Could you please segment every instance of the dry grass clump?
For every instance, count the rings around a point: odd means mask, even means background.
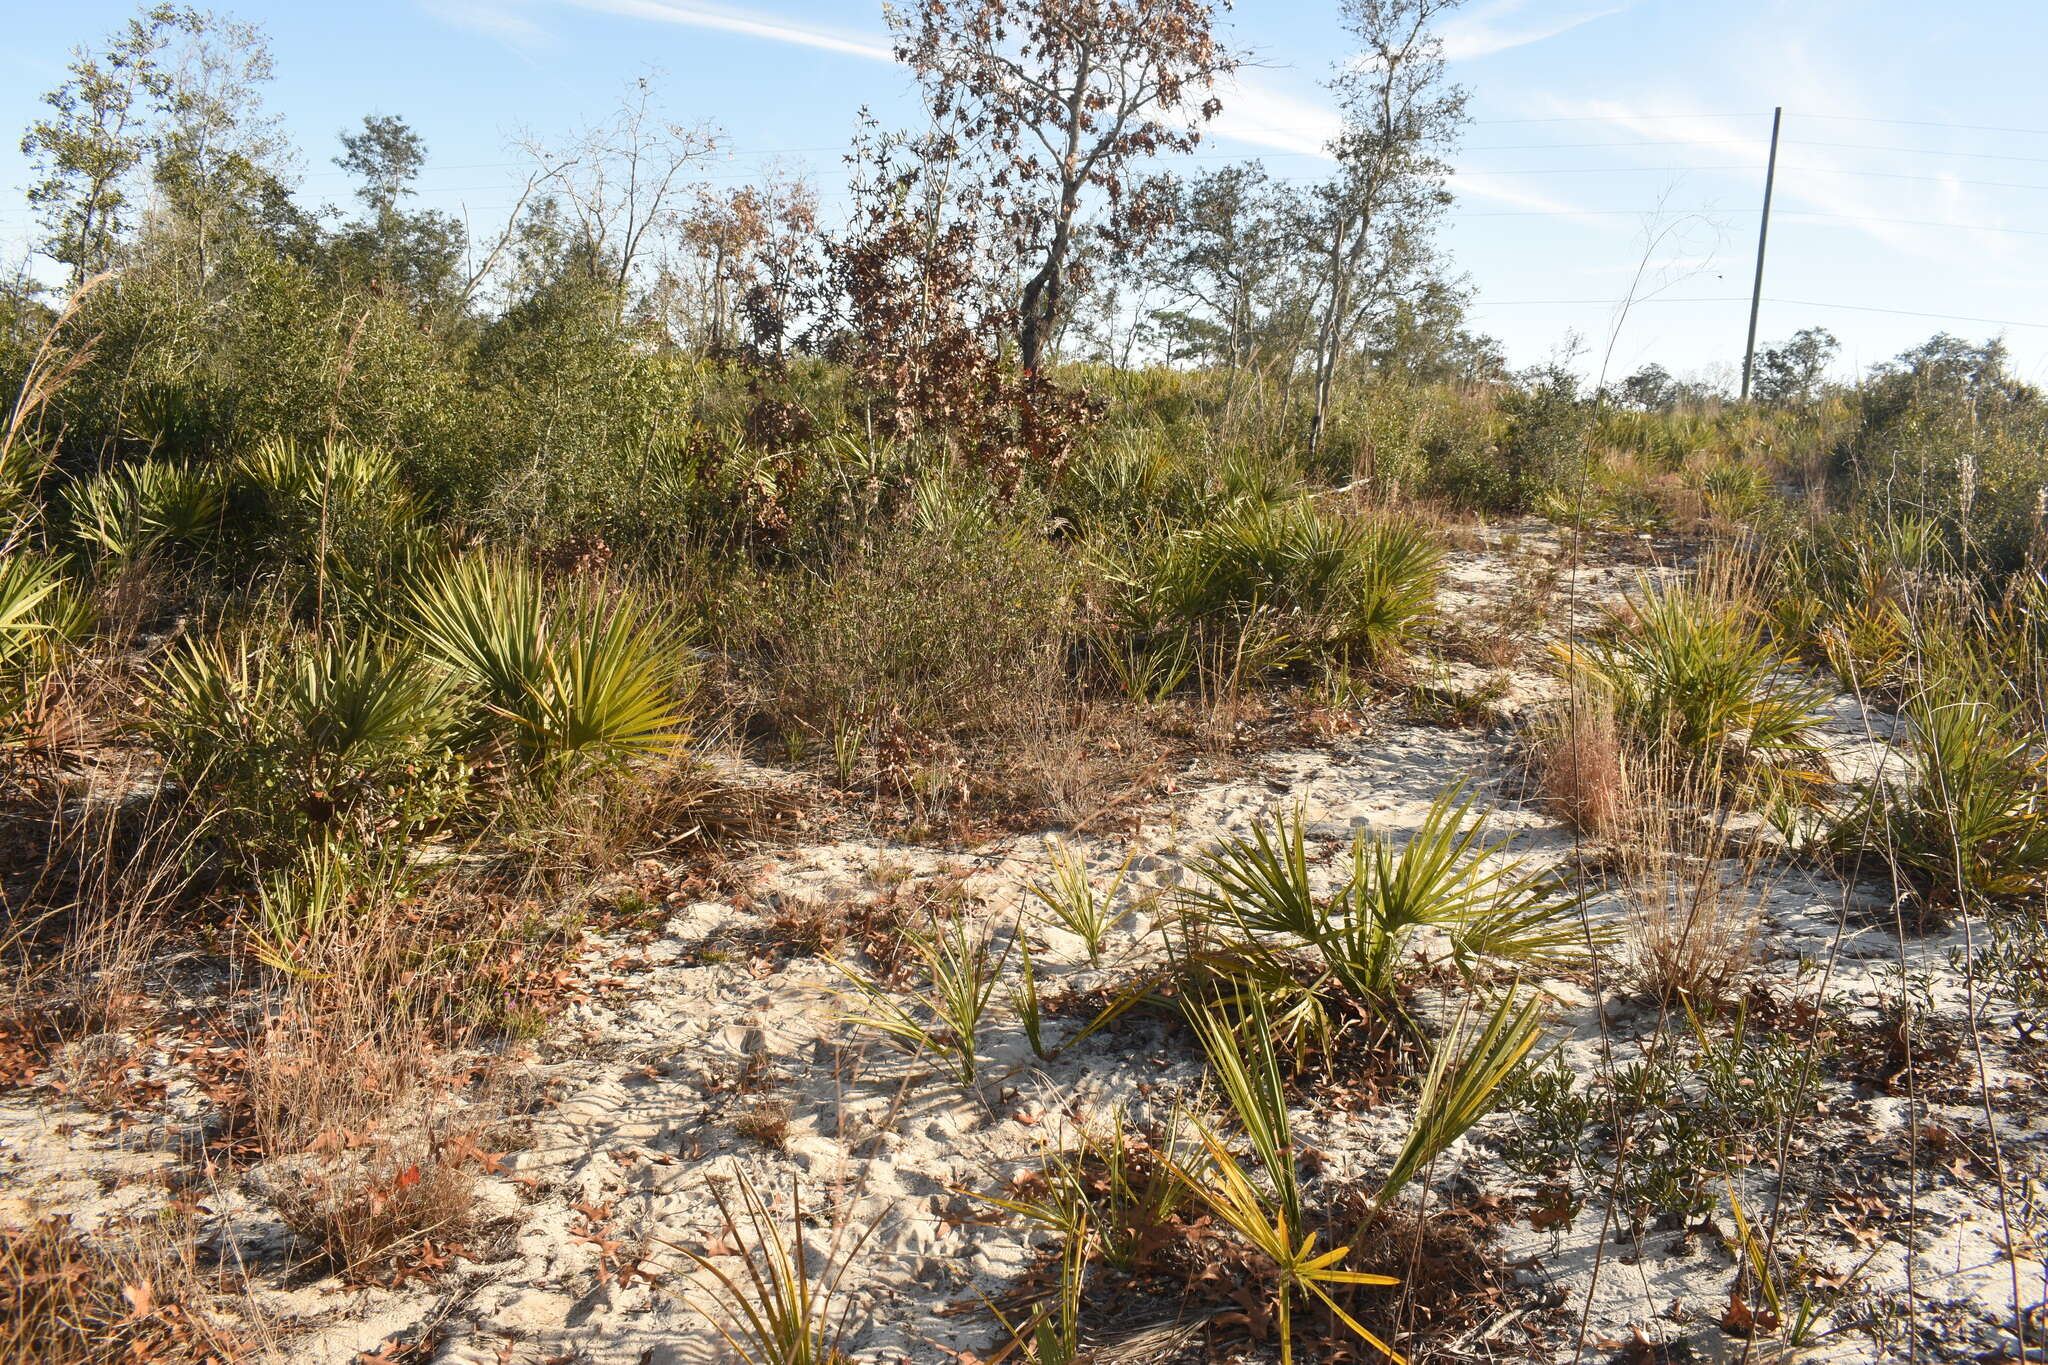
[[[591,878],[655,853],[700,858],[773,838],[800,822],[812,799],[799,783],[756,781],[680,749],[660,759],[509,814],[505,822],[515,827],[510,838],[527,860],[526,881],[531,888],[563,896],[589,884]]]
[[[160,793],[122,800],[149,785],[146,773],[130,760],[108,762],[88,779],[64,778],[32,797],[0,803],[0,874],[6,914],[0,929],[0,1082],[56,1084],[69,1099],[95,1107],[118,1101],[132,1056],[159,1021],[151,974],[203,873],[197,869],[199,840],[172,818],[172,802]]]
[[[138,1239],[107,1236],[89,1238],[76,1231],[66,1215],[15,1228],[0,1228],[0,1360],[46,1365],[132,1365],[136,1362],[230,1362],[253,1358],[253,1348],[213,1322],[171,1291],[184,1277]]]
[[[788,1138],[793,1111],[787,1101],[769,1098],[756,1101],[745,1108],[731,1122],[736,1133],[772,1149],[781,1149]]]
[[[313,1262],[355,1283],[396,1279],[467,1235],[474,1223],[475,1177],[451,1150],[452,1106],[444,1096],[454,1080],[413,1020],[389,1026],[339,1004],[302,1000],[288,1008],[249,1059],[246,1147],[270,1157],[262,1176],[270,1201]]]
[[[1624,961],[1629,984],[1666,1007],[1710,1011],[1735,998],[1755,960],[1760,919],[1760,845],[1738,845],[1718,804],[1710,775],[1666,773],[1623,783],[1618,799],[1624,813],[1616,830],[1622,891],[1628,907]]]
[[[1551,810],[1588,835],[1604,838],[1620,833],[1626,818],[1629,781],[1622,741],[1611,700],[1599,692],[1575,695],[1559,713],[1539,725],[1531,747],[1530,770],[1534,786]]]
[[[304,1168],[295,1183],[275,1193],[272,1205],[314,1263],[354,1284],[385,1282],[395,1286],[412,1275],[431,1276],[468,1249],[463,1243],[476,1227],[475,1174],[438,1150],[412,1154],[398,1145],[377,1142],[370,1151]]]
[[[307,930],[274,991],[266,1024],[248,1040],[242,1094],[223,1135],[233,1155],[257,1158],[264,1191],[311,1261],[355,1283],[392,1282],[442,1269],[477,1233],[476,1175],[499,1164],[479,1141],[503,1116],[493,1085],[497,1070],[474,1050],[478,1043],[518,1028],[526,1012],[545,1009],[509,968],[531,950],[546,977],[548,940],[519,939],[483,900],[474,945],[458,936],[456,912],[445,903],[418,910],[386,890]]]
[[[1720,771],[1698,765],[1684,749],[1658,752],[1638,737],[1622,733],[1610,695],[1598,688],[1575,696],[1536,729],[1528,759],[1533,786],[1546,805],[1585,834],[1602,841],[1628,911],[1623,936],[1625,975],[1631,986],[1668,1007],[1712,1008],[1733,997],[1752,962],[1760,915],[1755,885],[1762,849],[1753,841],[1739,844],[1729,828]]]

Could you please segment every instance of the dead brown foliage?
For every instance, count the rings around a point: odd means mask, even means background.
[[[138,1244],[82,1236],[67,1217],[54,1217],[20,1228],[0,1228],[0,1359],[49,1365],[141,1365],[146,1362],[230,1362],[250,1358],[253,1350],[172,1294],[164,1267],[154,1266]]]

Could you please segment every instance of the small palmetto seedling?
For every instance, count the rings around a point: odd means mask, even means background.
[[[1267,938],[1291,939],[1319,954],[1329,975],[1347,994],[1386,1015],[1398,1014],[1399,970],[1423,929],[1434,927],[1447,935],[1452,959],[1462,968],[1483,956],[1531,966],[1573,961],[1584,952],[1586,937],[1575,911],[1580,901],[1553,876],[1502,856],[1511,840],[1486,841],[1483,818],[1473,818],[1474,800],[1459,783],[1440,793],[1409,840],[1398,848],[1385,838],[1360,831],[1354,836],[1348,875],[1327,895],[1317,895],[1310,877],[1304,818],[1299,812],[1255,828],[1251,840],[1233,839],[1193,865],[1215,888],[1192,895],[1191,901],[1240,935],[1235,947],[1250,960],[1265,955]]]
[[[1020,954],[1020,970],[1018,986],[1012,993],[1011,1002],[1035,1055],[1042,1059],[1049,1059],[1052,1054],[1047,1047],[1044,1034],[1044,1012],[1038,989],[1035,962],[1024,925],[1020,919],[1013,938]]]
[[[978,1075],[980,1031],[1016,940],[1013,935],[998,953],[990,929],[972,927],[963,914],[943,923],[935,918],[926,930],[907,929],[903,932],[925,968],[930,984],[906,1006],[880,980],[832,958],[832,965],[852,983],[872,1012],[855,1016],[853,1021],[899,1039],[920,1055],[927,1052],[950,1056],[959,1082],[971,1086]]]
[[[737,1250],[743,1269],[735,1277],[703,1253],[667,1240],[713,1279],[723,1292],[717,1311],[699,1308],[744,1365],[841,1365],[848,1359],[843,1349],[852,1307],[851,1300],[835,1305],[843,1279],[854,1264],[873,1226],[844,1246],[834,1248],[822,1268],[814,1270],[803,1242],[803,1222],[793,1179],[787,1230],[743,1170],[736,1170],[737,1206],[720,1181],[712,1184],[712,1196],[726,1225],[724,1233],[743,1243]],[[743,1217],[752,1237],[739,1229]]]
[[[1407,1138],[1377,1195],[1378,1204],[1387,1204],[1420,1172],[1499,1103],[1503,1089],[1514,1080],[1540,1035],[1541,1001],[1533,998],[1518,1007],[1512,993],[1499,999],[1485,1015],[1485,1022],[1468,1046],[1464,1019],[1435,1045]]]
[[[1136,1138],[1120,1109],[1114,1110],[1106,1133],[1081,1132],[1078,1146],[1070,1152],[1049,1152],[1043,1157],[1036,1192],[1011,1196],[980,1195],[984,1202],[1014,1214],[1067,1242],[1092,1236],[1091,1254],[1119,1271],[1134,1271],[1188,1197],[1188,1190],[1174,1172],[1170,1158],[1179,1141],[1179,1123],[1163,1137],[1164,1151]]]
[[[323,842],[308,849],[297,866],[265,876],[259,884],[249,934],[252,954],[263,964],[283,974],[295,976],[315,971],[306,961],[310,944],[320,939],[334,917],[346,911],[351,893],[370,883],[349,850]]]
[[[1094,1358],[1081,1344],[1082,1300],[1089,1257],[1087,1220],[1084,1212],[1074,1232],[1061,1242],[1060,1279],[1056,1292],[1038,1305],[1021,1325],[1014,1324],[993,1302],[987,1305],[1012,1341],[995,1359],[1017,1350],[1029,1365],[1085,1365]]]
[[[1292,1300],[1298,1292],[1322,1304],[1337,1320],[1390,1360],[1401,1364],[1403,1357],[1338,1305],[1328,1285],[1398,1285],[1395,1277],[1340,1268],[1351,1247],[1317,1251],[1317,1231],[1306,1226],[1285,1092],[1264,1009],[1255,995],[1241,1018],[1233,1018],[1219,1002],[1191,1002],[1184,1013],[1202,1043],[1221,1089],[1271,1187],[1269,1192],[1216,1132],[1203,1122],[1193,1125],[1205,1159],[1193,1165],[1169,1157],[1175,1176],[1219,1218],[1273,1265],[1278,1279],[1275,1323],[1283,1365],[1292,1363]]]
[[[1136,852],[1126,857],[1105,890],[1098,892],[1082,855],[1057,839],[1047,841],[1052,870],[1049,881],[1031,883],[1030,892],[1051,910],[1063,926],[1083,940],[1090,964],[1097,965],[1109,934],[1129,916],[1131,907],[1117,908],[1116,902]]]

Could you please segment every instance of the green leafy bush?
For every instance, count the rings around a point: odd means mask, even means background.
[[[1527,377],[1523,383],[1508,389],[1500,398],[1499,411],[1504,420],[1497,460],[1484,486],[1469,490],[1474,501],[1501,511],[1523,511],[1540,508],[1550,501],[1569,497],[1590,458],[1586,444],[1593,418],[1592,405],[1579,395],[1576,377],[1561,367],[1554,366]]]
[[[1413,622],[1430,607],[1442,556],[1428,532],[1415,522],[1391,517],[1356,517],[1321,509],[1305,498],[1278,503],[1250,502],[1171,535],[1136,559],[1108,565],[1118,645],[1167,689],[1196,662],[1212,654],[1241,656],[1254,644],[1262,667],[1276,667],[1319,652],[1350,651],[1370,661],[1384,661],[1398,652]]]
[[[415,649],[377,643],[247,636],[186,641],[171,648],[145,686],[145,730],[163,756],[168,773],[217,821],[216,827],[244,861],[258,866],[277,863],[305,844],[332,841],[367,845],[412,838],[445,820],[462,802],[468,774],[456,748],[462,697]]]
[[[1881,367],[1858,395],[1856,427],[1839,443],[1830,473],[1849,505],[1876,523],[1920,518],[1939,526],[1951,549],[1968,568],[2002,574],[2021,568],[2037,531],[2037,507],[2043,486],[2040,453],[2048,438],[2048,403],[2039,389],[2013,376],[2004,344],[1994,340],[1976,346],[1943,333]]]
[[[478,555],[457,563],[409,595],[414,633],[427,655],[457,677],[482,703],[470,735],[503,738],[527,774],[547,790],[598,769],[617,769],[633,759],[668,752],[685,741],[682,697],[687,669],[680,630],[665,615],[631,592],[608,593],[588,584],[550,593],[530,568],[505,560]]]

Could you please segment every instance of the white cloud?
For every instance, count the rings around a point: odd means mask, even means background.
[[[1338,134],[1340,123],[1334,107],[1281,90],[1242,72],[1218,91],[1224,110],[1206,129],[1210,135],[1286,153],[1328,160],[1327,144]]]
[[[792,19],[754,9],[701,3],[696,0],[563,0],[579,8],[697,28],[726,32],[780,43],[808,47],[874,61],[891,62],[894,54],[882,35]]]
[[[1451,61],[1472,60],[1543,41],[1620,12],[1629,7],[1625,3],[1599,9],[1585,10],[1519,25],[1511,24],[1513,17],[1526,8],[1527,0],[1497,0],[1492,4],[1458,15],[1443,25],[1441,32],[1447,56]]]
[[[1213,136],[1328,164],[1332,159],[1326,149],[1341,127],[1337,111],[1329,104],[1284,91],[1241,73],[1232,87],[1221,92],[1225,110],[1208,129]],[[1576,206],[1483,171],[1458,171],[1451,185],[1456,193],[1508,205],[1517,210],[1573,216],[1586,223],[1605,226],[1597,215],[1582,214]]]
[[[520,49],[531,49],[542,45],[548,37],[547,32],[518,6],[486,0],[426,0],[424,7],[428,13],[445,22],[500,40]]]
[[[1996,201],[1956,176],[1928,168],[1925,180],[1890,178],[1923,174],[1915,166],[1845,148],[1813,145],[1844,140],[1842,122],[1803,119],[1797,109],[1787,112],[1774,201],[1775,213],[1813,212],[1893,253],[1951,268],[1957,264],[1957,238],[1950,228],[2018,226]],[[1626,92],[1612,99],[1545,98],[1531,107],[1529,113],[1605,124],[1648,141],[1714,144],[1716,164],[1751,164],[1757,169],[1738,211],[1752,218],[1761,197],[1770,123],[1766,112],[1741,120],[1673,110],[1727,108],[1768,91],[1797,90],[1801,108],[1849,117],[1884,118],[1891,107],[1871,97],[1832,60],[1816,60],[1802,36],[1790,35],[1771,46],[1766,64],[1749,70],[1747,91],[1719,92],[1711,105],[1665,86],[1652,93]],[[2026,257],[2023,242],[1974,232],[1967,237],[1970,258],[1980,265],[1996,260],[2019,265]],[[1669,159],[1670,147],[1619,152],[1624,157]]]
[[[1576,205],[1529,190],[1524,186],[1502,180],[1483,171],[1459,170],[1450,184],[1453,191],[1462,196],[1474,196],[1509,205],[1520,211],[1567,216],[1586,224],[1605,228],[1610,225],[1599,215],[1584,212]]]
[[[1340,129],[1338,113],[1327,101],[1301,96],[1241,71],[1219,92],[1225,109],[1206,131],[1212,136],[1279,153],[1329,162],[1327,146]],[[841,53],[869,60],[892,61],[894,56],[879,35],[869,35],[774,17],[762,11],[710,5],[693,0],[561,0],[579,8],[687,26],[717,30]],[[1481,172],[1460,172],[1452,186],[1458,193],[1534,212],[1578,215],[1574,205]],[[1524,35],[1507,47],[1571,27],[1598,15],[1585,14],[1535,36]],[[1505,0],[1478,14],[1497,17],[1517,7],[1523,0]],[[1598,224],[1599,218],[1587,214],[1581,221]]]

